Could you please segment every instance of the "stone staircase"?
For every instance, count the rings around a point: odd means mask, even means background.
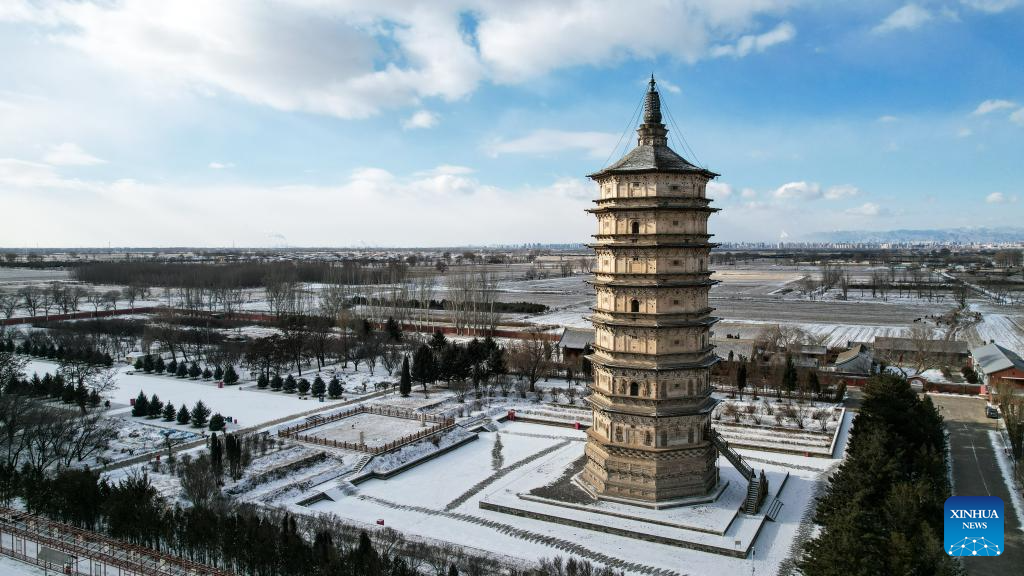
[[[373,457],[373,454],[364,454],[357,462],[353,468],[351,472],[346,475],[346,479],[356,475],[361,472]]]
[[[729,444],[715,429],[711,427],[710,432],[711,441],[721,455],[725,457],[748,482],[747,494],[742,507],[743,512],[749,514],[756,514],[768,493],[768,481],[762,469],[760,476],[756,474],[751,466],[744,461],[741,455],[732,448]]]

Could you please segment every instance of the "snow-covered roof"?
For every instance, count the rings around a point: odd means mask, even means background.
[[[840,365],[855,359],[861,354],[866,352],[866,348],[861,344],[857,344],[851,348],[838,354],[835,361],[835,365]]]
[[[827,352],[826,346],[816,345],[799,344],[791,347],[791,352],[804,355],[825,355]]]
[[[574,328],[566,327],[562,334],[558,345],[563,348],[573,349],[577,349],[581,350],[588,345],[593,345],[595,338],[595,333],[593,329]]]
[[[977,366],[983,373],[988,374],[1015,367],[1020,370],[1024,370],[1024,360],[1016,353],[994,343],[989,344],[972,350],[971,353]]]
[[[877,336],[874,340],[874,347],[877,349],[897,351],[917,351],[920,343],[914,339],[910,338],[881,336]],[[967,354],[969,351],[968,343],[958,340],[936,340],[925,340],[928,351],[933,353],[954,354]]]

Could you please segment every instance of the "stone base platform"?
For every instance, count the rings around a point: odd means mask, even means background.
[[[604,499],[596,499],[575,480],[584,462],[582,446],[574,450],[562,450],[530,466],[512,482],[500,483],[478,501],[481,509],[679,547],[735,557],[745,558],[767,520],[764,513],[783,488],[789,473],[767,471],[770,489],[760,513],[748,516],[740,511],[746,492],[746,481],[724,458],[720,459],[720,482],[712,493],[688,503],[677,503],[674,507],[657,509]]]

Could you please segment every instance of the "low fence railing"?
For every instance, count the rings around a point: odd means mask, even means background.
[[[359,405],[352,408],[324,416],[313,416],[298,424],[280,429],[277,434],[281,437],[291,438],[299,441],[316,445],[360,451],[375,455],[394,450],[404,445],[441,432],[454,427],[455,423],[454,419],[436,415],[419,413],[406,409],[387,406]],[[432,423],[435,425],[378,446],[370,446],[363,442],[340,441],[302,433],[312,429],[363,413],[374,414],[389,417],[400,418]]]

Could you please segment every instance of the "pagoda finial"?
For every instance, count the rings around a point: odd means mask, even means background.
[[[656,84],[653,73],[649,82],[649,90],[646,95],[645,99],[644,114],[644,124],[662,124],[662,119],[660,105],[660,96],[656,88]]]

